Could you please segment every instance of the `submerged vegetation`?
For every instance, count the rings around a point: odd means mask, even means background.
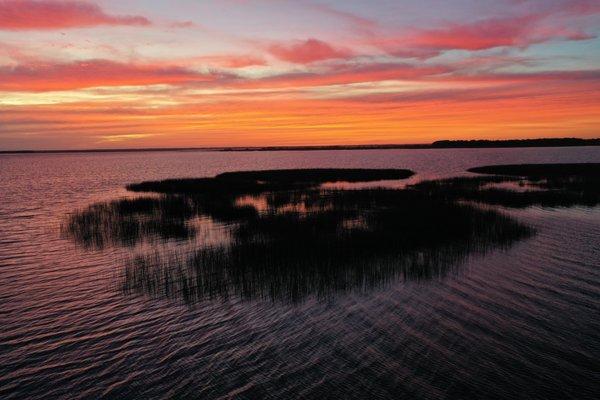
[[[310,295],[325,297],[341,291],[363,290],[401,279],[428,279],[445,275],[472,254],[480,254],[494,248],[505,247],[532,234],[533,230],[500,212],[480,207],[475,203],[520,207],[531,205],[563,206],[577,204],[598,204],[598,168],[598,164],[565,168],[532,166],[482,167],[471,171],[504,175],[464,177],[422,182],[398,191],[384,188],[356,190],[327,189],[320,184],[333,181],[372,181],[407,178],[414,173],[407,170],[341,170],[325,169],[250,171],[221,174],[213,178],[181,179],[137,183],[127,186],[132,191],[154,193],[142,197],[97,204],[72,215],[63,226],[63,232],[88,249],[115,245],[132,247],[145,242],[156,244],[151,251],[141,252],[125,263],[122,286],[124,291],[159,297],[180,298],[188,302],[233,296],[290,301],[298,301]],[[219,241],[191,240],[208,220],[215,235],[223,237]],[[180,243],[188,239],[188,246],[173,246],[168,243]]]

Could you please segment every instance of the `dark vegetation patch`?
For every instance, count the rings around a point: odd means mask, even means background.
[[[467,177],[463,178],[454,178],[435,181],[427,181],[412,185],[410,189],[422,192],[432,197],[441,198],[448,200],[464,200],[478,203],[515,208],[523,208],[533,206],[551,207],[594,206],[600,204],[600,193],[598,189],[600,182],[594,184],[588,180],[570,179],[553,180],[551,184],[547,181],[540,182],[524,180],[512,177]],[[515,190],[499,187],[493,185],[507,182],[511,182],[524,188],[524,190]]]
[[[429,279],[444,276],[472,253],[484,253],[493,248],[506,247],[531,234],[532,230],[502,214],[455,203],[427,199],[413,193],[388,190],[338,191],[322,193],[322,200],[307,213],[295,212],[267,212],[243,220],[233,232],[233,238],[229,245],[196,249],[188,254],[144,255],[135,258],[126,266],[123,288],[127,293],[141,293],[155,297],[173,297],[192,302],[208,298],[226,298],[233,295],[248,299],[261,298],[292,302],[299,301],[310,295],[325,298],[340,292],[370,289],[392,281]]]
[[[433,148],[495,148],[518,147],[543,147],[596,146],[600,145],[600,139],[563,138],[541,138],[537,139],[520,139],[498,140],[442,140],[434,142],[429,146]]]
[[[413,175],[408,170],[382,170],[318,169],[238,172],[221,174],[214,178],[164,180],[128,185],[131,191],[154,192],[158,195],[95,204],[70,216],[63,226],[63,232],[86,248],[100,248],[117,245],[131,247],[144,242],[166,245],[134,257],[125,263],[122,287],[125,292],[180,299],[188,302],[233,296],[290,301],[299,301],[311,295],[323,298],[339,292],[368,289],[403,279],[419,280],[444,276],[472,254],[482,254],[493,248],[504,248],[532,234],[532,229],[498,211],[479,207],[477,203],[510,207],[544,206],[559,207],[600,204],[599,164],[562,164],[558,165],[520,165],[477,167],[469,171],[490,174],[420,182],[402,190],[384,189],[340,190],[320,187],[323,182],[401,179]],[[194,242],[187,247],[172,246],[168,243],[194,238],[197,233],[197,222],[208,219],[217,224],[225,240],[214,244]]]
[[[103,248],[110,245],[132,246],[144,240],[161,239],[187,239],[194,235],[194,228],[186,222],[196,214],[193,204],[187,198],[176,196],[163,196],[156,198],[123,199],[95,204],[70,216],[61,228],[63,234],[72,238],[85,248]]]
[[[312,170],[253,171],[221,174],[214,178],[169,180],[129,185],[130,190],[161,193],[159,197],[148,197],[97,204],[71,216],[62,230],[85,247],[101,247],[111,245],[131,246],[143,242],[178,240],[193,237],[196,232],[190,221],[208,217],[226,230],[227,244],[211,245],[196,245],[186,249],[171,246],[139,255],[126,262],[122,287],[126,293],[140,293],[155,297],[180,298],[188,302],[211,298],[224,298],[234,295],[246,298],[269,298],[273,300],[299,301],[310,295],[325,297],[343,291],[368,289],[401,279],[428,279],[444,276],[472,254],[482,254],[493,248],[503,248],[533,233],[531,229],[501,213],[458,202],[465,190],[502,179],[497,177],[456,179],[450,186],[447,181],[436,181],[413,186],[406,190],[381,189],[339,190],[320,188],[322,182],[397,179],[409,177],[413,173],[406,170]]]
[[[600,178],[600,163],[571,163],[569,164],[524,164],[502,165],[497,165],[477,167],[468,169],[469,172],[484,174],[519,176],[537,179],[545,179],[553,177],[560,177],[575,176]]]
[[[581,163],[577,164],[531,164],[486,166],[468,169],[469,172],[494,175],[496,176],[472,178],[472,182],[464,181],[457,185],[451,179],[441,184],[446,186],[443,191],[452,192],[458,191],[461,198],[492,204],[514,207],[525,207],[535,205],[551,207],[567,207],[577,205],[594,206],[600,203],[600,163]],[[516,182],[529,186],[531,190],[521,191],[493,188],[482,188],[481,185],[486,181],[491,182]]]
[[[251,171],[229,172],[217,175],[217,179],[232,181],[259,181],[271,183],[308,183],[310,184],[341,181],[346,182],[364,182],[382,180],[404,179],[413,175],[413,171],[401,169],[283,169],[281,170],[265,170]]]
[[[244,171],[223,173],[211,178],[171,179],[159,181],[149,181],[128,185],[127,189],[136,192],[144,192],[198,194],[204,194],[208,196],[249,194],[270,191],[313,187],[322,183],[343,181],[348,182],[359,182],[404,179],[414,175],[413,171],[401,169],[284,169],[278,170]]]

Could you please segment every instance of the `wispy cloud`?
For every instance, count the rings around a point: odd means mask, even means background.
[[[149,64],[140,64],[122,63],[105,60],[88,60],[79,62],[65,63],[42,63],[0,67],[0,91],[44,91],[67,90],[104,86],[144,85],[193,83],[214,81],[222,78],[225,74],[217,73],[202,73],[179,67],[168,67]]]
[[[413,32],[408,32],[395,37],[382,37],[374,39],[374,44],[378,45],[391,54],[407,57],[426,58],[436,56],[445,51],[454,50],[476,51],[504,47],[512,47],[523,48],[537,43],[541,43],[553,40],[563,40],[572,41],[592,39],[596,36],[575,28],[569,28],[556,24],[549,24],[545,22],[546,14],[533,14],[520,17],[491,18],[473,22],[461,23],[447,23],[440,27],[432,29],[419,29]]]
[[[95,4],[87,2],[75,0],[0,0],[0,30],[44,30],[87,27],[102,25],[134,25],[143,26],[152,24],[149,20],[142,16],[116,15],[108,14]]]
[[[351,63],[331,65],[319,70],[311,72],[289,73],[275,75],[257,79],[238,80],[230,83],[239,87],[270,88],[285,87],[309,87],[335,85],[366,82],[375,82],[389,80],[417,80],[451,71],[448,67],[440,66],[418,66],[402,63],[380,63],[360,65]]]

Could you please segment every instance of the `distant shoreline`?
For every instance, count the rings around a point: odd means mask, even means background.
[[[271,146],[249,147],[191,147],[175,148],[103,149],[41,150],[0,150],[0,154],[34,154],[69,153],[101,153],[124,152],[151,152],[184,151],[231,152],[266,151],[306,151],[329,150],[370,150],[393,149],[439,149],[462,148],[507,148],[530,147],[564,147],[587,146],[600,146],[600,138],[589,139],[571,138],[545,138],[539,139],[497,140],[443,140],[434,142],[430,144],[408,144],[336,145],[314,146]]]

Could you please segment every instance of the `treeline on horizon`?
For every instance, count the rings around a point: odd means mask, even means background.
[[[294,151],[323,150],[357,150],[380,149],[420,149],[443,148],[498,148],[521,147],[562,147],[585,146],[600,146],[600,138],[585,139],[581,138],[542,138],[538,139],[515,139],[485,140],[481,139],[469,140],[441,140],[428,144],[377,144],[355,145],[293,146],[234,147],[189,147],[167,148],[136,148],[100,149],[54,150],[0,150],[0,154],[51,153],[74,153],[97,152],[127,152],[150,151],[192,151],[196,150],[213,151]]]
[[[564,138],[543,138],[539,139],[523,139],[501,140],[444,140],[436,141],[431,144],[431,147],[436,148],[467,148],[471,147],[475,148],[500,147],[548,147],[571,146],[591,146],[600,145],[600,139]]]

